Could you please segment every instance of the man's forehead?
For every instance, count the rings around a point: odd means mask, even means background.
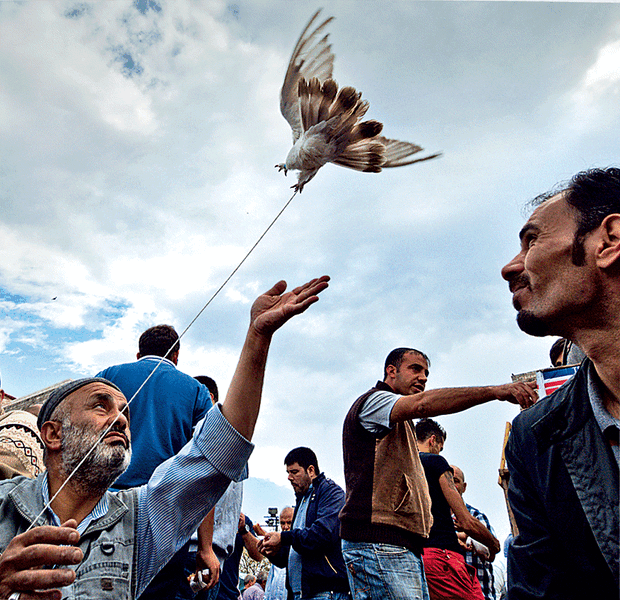
[[[576,223],[576,216],[575,212],[566,201],[566,192],[560,192],[537,206],[519,233],[521,240],[527,232],[533,229],[538,230],[547,226],[556,224],[559,217],[567,218]]]
[[[94,396],[108,396],[113,398],[123,404],[126,404],[126,399],[122,392],[113,387],[102,382],[92,382],[78,389],[67,396],[67,398],[71,403],[82,402],[86,401]]]
[[[426,359],[421,355],[413,351],[408,351],[403,357],[403,361],[409,364],[417,364],[424,367],[426,369],[428,369],[428,363]]]

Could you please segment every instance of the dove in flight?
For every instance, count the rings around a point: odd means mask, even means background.
[[[439,157],[441,153],[419,158],[409,158],[423,149],[418,145],[381,136],[383,124],[375,120],[361,121],[369,107],[369,103],[361,98],[361,93],[351,86],[339,89],[332,77],[334,56],[325,29],[334,17],[328,18],[318,25],[314,25],[320,13],[320,8],[312,17],[303,31],[293,51],[286,73],[280,96],[280,110],[292,129],[293,145],[284,163],[276,165],[279,171],[298,170],[298,181],[292,188],[301,193],[305,184],[310,181],[322,166],[329,162],[360,171],[378,173],[384,168],[399,167]]]

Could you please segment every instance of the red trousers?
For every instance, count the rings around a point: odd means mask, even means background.
[[[477,578],[475,571],[471,566],[466,564],[464,557],[460,553],[436,548],[425,548],[423,556],[424,568],[431,600],[484,600],[480,584]]]

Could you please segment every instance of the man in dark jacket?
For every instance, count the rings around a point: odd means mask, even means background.
[[[338,515],[344,503],[344,490],[320,472],[316,455],[310,448],[300,447],[290,451],[285,459],[286,469],[297,499],[291,531],[267,532],[260,549],[277,566],[287,568],[287,586],[289,598],[309,600],[316,598],[335,600],[343,600],[349,597],[349,587],[340,545]]]
[[[511,600],[538,598],[566,600],[588,598],[617,600],[619,587],[619,500],[620,362],[620,168],[594,169],[576,175],[567,186],[536,198],[537,207],[520,233],[521,251],[501,271],[509,285],[520,329],[533,336],[558,335],[577,344],[587,356],[575,377],[553,394],[521,414],[514,420],[506,454],[510,476],[509,498],[519,531],[509,550],[508,567],[509,596]]]

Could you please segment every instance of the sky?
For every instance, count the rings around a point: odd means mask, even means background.
[[[549,366],[548,350],[553,340],[532,338],[519,331],[500,268],[518,251],[518,232],[527,216],[527,201],[587,167],[617,165],[620,122],[620,5],[596,3],[390,1],[194,0],[36,1],[0,2],[0,366],[4,391],[19,397],[65,379],[92,375],[109,365],[134,360],[139,333],[156,323],[170,323],[182,332],[247,252],[291,195],[294,178],[273,169],[289,151],[292,133],[279,112],[279,91],[292,48],[314,10],[336,18],[328,27],[335,57],[334,80],[359,89],[371,104],[367,116],[383,122],[385,136],[411,141],[443,157],[421,164],[369,175],[327,164],[296,198],[235,276],[183,337],[179,363],[181,371],[214,376],[225,393],[246,332],[251,301],[281,278],[293,286],[325,273],[333,279],[319,302],[276,334],[272,346],[244,506],[254,521],[261,521],[268,508],[294,501],[282,464],[286,452],[299,444],[313,447],[326,474],[342,485],[341,424],[352,402],[381,378],[384,358],[396,346],[414,346],[431,356],[431,371],[427,388],[497,384],[509,381],[512,374]],[[509,530],[503,495],[496,481],[505,426],[519,411],[516,406],[495,402],[438,420],[449,432],[443,456],[463,469],[469,485],[465,500],[486,512],[502,541]]]

